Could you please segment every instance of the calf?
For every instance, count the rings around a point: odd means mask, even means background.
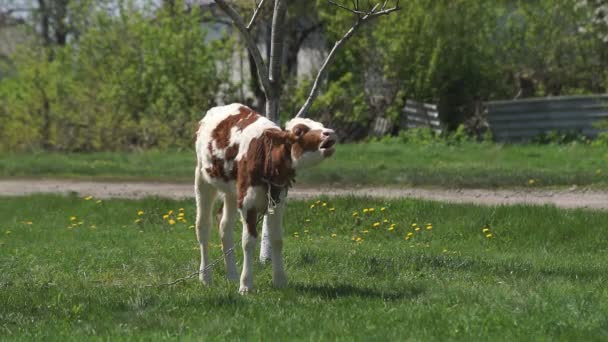
[[[326,128],[320,123],[307,119],[291,119],[283,130],[270,120],[240,103],[211,108],[199,124],[196,142],[197,162],[195,172],[195,191],[197,208],[196,231],[201,251],[200,278],[204,284],[210,284],[212,279],[211,270],[206,268],[210,262],[208,254],[209,235],[212,224],[212,208],[218,191],[224,194],[219,227],[227,278],[234,281],[238,279],[234,254],[227,252],[233,250],[233,229],[238,211],[243,224],[242,243],[244,259],[240,282],[240,292],[245,293],[253,290],[253,277],[252,273],[253,255],[258,235],[257,228],[258,216],[268,213],[268,225],[272,251],[272,272],[273,284],[278,287],[285,286],[287,282],[282,259],[282,217],[288,188],[292,185],[297,169],[313,166],[333,154],[336,137],[334,131]]]

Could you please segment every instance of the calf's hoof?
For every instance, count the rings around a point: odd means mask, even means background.
[[[212,278],[210,274],[206,274],[202,272],[199,275],[199,279],[202,283],[202,284],[206,286],[210,286],[212,282]]]
[[[239,290],[239,293],[242,295],[252,294],[254,291],[253,287],[245,286],[242,285]]]

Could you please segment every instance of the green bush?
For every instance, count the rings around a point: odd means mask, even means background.
[[[206,33],[200,23],[200,13],[196,10],[186,13],[170,13],[161,11],[151,18],[140,11],[129,8],[120,8],[124,15],[118,16],[100,12],[91,18],[92,22],[77,39],[63,46],[50,49],[25,47],[14,56],[16,71],[13,76],[0,80],[0,124],[0,148],[6,150],[23,150],[39,148],[67,151],[115,150],[129,148],[169,147],[190,146],[197,123],[203,115],[205,110],[215,105],[222,88],[228,80],[232,41],[206,42]]]

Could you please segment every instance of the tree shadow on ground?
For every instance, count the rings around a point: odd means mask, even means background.
[[[346,284],[293,284],[292,286],[295,290],[297,292],[308,295],[317,296],[328,300],[350,297],[355,297],[371,299],[380,299],[390,301],[413,299],[425,292],[424,288],[420,287],[412,286],[389,290],[362,287],[358,287]]]

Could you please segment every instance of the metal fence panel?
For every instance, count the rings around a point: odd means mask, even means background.
[[[439,113],[437,109],[437,105],[418,102],[411,100],[407,100],[406,105],[403,110],[405,114],[405,122],[402,122],[401,127],[414,128],[423,128],[425,127],[430,128],[438,134],[441,134],[441,125],[439,117]]]
[[[595,96],[576,96],[528,99],[507,101],[494,101],[485,103],[488,110],[488,121],[495,140],[507,142],[528,141],[542,134],[546,134],[552,131],[581,134],[594,138],[599,132],[593,125],[599,121],[608,119],[608,95],[597,95]]]

